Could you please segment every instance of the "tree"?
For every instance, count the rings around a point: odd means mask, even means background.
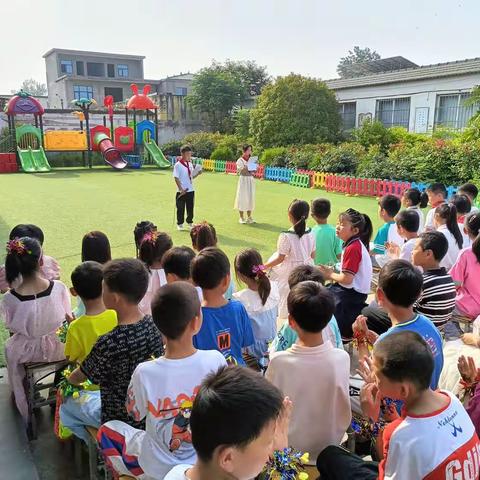
[[[318,143],[335,140],[340,132],[341,121],[338,111],[338,104],[334,94],[322,81],[293,74],[286,77],[279,77],[275,83],[265,87],[258,99],[256,108],[251,110],[251,117],[250,132],[253,136],[256,143],[265,148],[276,146],[286,146],[294,144],[301,144]]]
[[[28,93],[33,96],[43,96],[47,95],[47,86],[43,83],[39,82],[32,78],[23,81],[20,87],[20,89]],[[16,93],[17,91],[12,90],[11,93]]]
[[[341,78],[352,78],[358,74],[358,70],[354,69],[356,65],[372,61],[382,59],[379,53],[367,47],[366,48],[362,48],[358,46],[354,46],[353,51],[349,49],[348,55],[341,58],[339,63],[337,67],[337,72]]]
[[[232,126],[231,114],[235,106],[241,106],[252,96],[258,95],[264,86],[270,82],[270,78],[267,73],[265,67],[258,66],[254,61],[236,62],[228,60],[224,63],[213,62],[211,66],[201,69],[194,77],[191,90],[187,100],[196,111],[206,114],[211,127],[220,131],[230,130]]]

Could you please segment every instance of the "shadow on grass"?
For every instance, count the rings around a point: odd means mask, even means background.
[[[268,231],[272,232],[281,233],[282,229],[279,227],[271,224],[265,223],[256,223],[254,224],[246,225],[246,228],[250,228]]]
[[[225,235],[217,234],[219,245],[221,249],[223,245],[227,245],[233,247],[241,247],[246,248],[246,238],[244,237],[233,238]],[[251,248],[260,248],[263,246],[254,242],[250,239],[248,239],[248,246]]]

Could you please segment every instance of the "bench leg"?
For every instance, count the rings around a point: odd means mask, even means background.
[[[88,444],[89,466],[89,476],[90,480],[97,480],[97,459],[98,461],[97,447],[96,443],[91,439],[89,439]]]

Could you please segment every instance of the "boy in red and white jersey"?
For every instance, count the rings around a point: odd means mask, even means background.
[[[366,462],[361,458],[337,446],[330,446],[321,452],[316,462],[323,480],[335,479],[422,480],[472,480],[480,478],[480,443],[471,420],[459,400],[448,392],[430,390],[430,381],[434,366],[432,354],[427,344],[418,333],[409,330],[389,335],[375,344],[372,360],[368,360],[362,368],[366,382],[361,392],[361,402],[363,413],[374,421],[378,420],[382,398],[387,397],[404,401],[404,407],[401,416],[386,426],[383,435],[383,458],[380,463]]]

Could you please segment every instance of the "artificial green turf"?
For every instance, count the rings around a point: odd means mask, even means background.
[[[0,175],[0,196],[2,203],[0,214],[0,243],[4,244],[12,227],[19,223],[33,223],[39,225],[45,233],[45,252],[58,260],[62,269],[62,280],[70,285],[70,272],[80,261],[81,241],[84,234],[91,230],[101,230],[110,237],[113,257],[134,256],[133,230],[135,223],[141,220],[151,220],[162,230],[171,233],[175,245],[190,244],[189,232],[177,232],[174,223],[174,198],[175,190],[171,170],[160,170],[151,168],[118,172],[105,168],[89,170],[55,170],[49,173]],[[287,213],[288,204],[295,198],[309,200],[320,196],[328,198],[332,201],[331,223],[335,223],[338,213],[350,207],[355,208],[370,215],[376,229],[379,225],[376,201],[371,198],[350,197],[268,181],[256,181],[256,208],[254,214],[257,225],[242,225],[238,223],[238,215],[233,209],[237,180],[235,176],[218,173],[205,173],[196,180],[196,196],[195,221],[207,220],[216,226],[220,246],[232,260],[238,251],[246,247],[258,248],[265,260],[275,251],[278,234],[289,227]],[[4,348],[0,347],[0,366]],[[0,345],[2,332],[0,323]]]

